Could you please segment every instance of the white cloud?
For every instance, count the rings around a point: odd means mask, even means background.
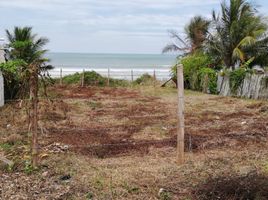
[[[219,0],[208,0],[204,1],[196,0],[164,0],[166,1],[160,0],[74,0],[18,0],[0,0],[0,6],[5,7],[13,7],[33,9],[48,10],[59,8],[74,8],[72,9],[81,8],[95,8],[99,7],[106,8],[130,8],[135,9],[146,8],[165,9],[177,6],[183,7],[188,6],[210,5],[219,3]]]
[[[206,0],[202,1],[198,0],[0,0],[0,18],[6,17],[5,24],[7,25],[3,28],[10,28],[16,25],[27,25],[34,26],[35,30],[48,37],[53,41],[52,47],[57,50],[61,48],[56,45],[64,46],[64,41],[70,41],[74,34],[78,39],[76,41],[82,46],[87,46],[97,48],[102,42],[104,47],[106,43],[113,43],[109,40],[120,41],[121,36],[126,44],[128,39],[132,44],[132,48],[140,41],[139,46],[149,43],[154,45],[151,48],[159,46],[157,50],[151,50],[159,52],[164,41],[168,40],[167,29],[176,29],[181,33],[185,25],[193,15],[198,14],[207,15],[210,13],[200,9],[201,7],[209,10],[214,6],[219,4],[219,0]],[[3,16],[6,9],[11,17]],[[157,41],[162,41],[158,45]],[[146,50],[151,47],[146,46]],[[92,45],[98,42],[98,44]]]

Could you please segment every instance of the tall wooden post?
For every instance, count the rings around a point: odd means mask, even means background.
[[[131,81],[133,84],[134,78],[133,69],[132,71],[131,69]]]
[[[184,123],[185,125],[184,118],[184,84],[183,69],[183,65],[178,65],[177,68],[177,75],[178,93],[178,111],[177,116],[178,120],[177,125],[177,162],[179,165],[184,163]]]
[[[153,78],[154,84],[153,82],[155,88],[156,86],[156,71],[154,70],[153,74]]]
[[[83,71],[81,75],[81,86],[84,87],[84,83],[85,75],[85,70],[83,68]]]
[[[62,77],[63,79],[62,74],[62,67],[60,70],[60,85],[62,85]]]
[[[108,68],[108,74],[107,78],[108,76],[107,81],[107,85],[109,88],[110,84],[110,68]]]
[[[30,113],[30,124],[32,136],[32,165],[35,169],[38,165],[38,121],[38,77],[37,66],[34,64],[33,64],[29,67],[33,70],[32,71],[29,82],[30,84],[30,100],[31,104]]]
[[[4,106],[4,79],[2,75],[2,73],[0,70],[0,107]]]

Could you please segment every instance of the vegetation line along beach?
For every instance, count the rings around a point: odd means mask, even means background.
[[[13,14],[1,25],[0,36],[0,200],[39,199],[57,200],[112,199],[208,200],[263,200],[268,199],[268,40],[267,2],[263,0],[253,1],[247,0],[205,1],[161,1],[155,0],[125,1],[121,0],[83,1],[15,1],[0,0],[0,15],[1,19],[6,13]]]

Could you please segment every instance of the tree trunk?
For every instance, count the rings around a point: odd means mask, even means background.
[[[32,136],[32,165],[33,167],[37,167],[38,165],[38,132],[38,118],[37,114],[38,110],[38,79],[37,66],[33,65],[31,68],[32,72],[30,78],[30,101],[31,105],[30,112],[30,124]]]

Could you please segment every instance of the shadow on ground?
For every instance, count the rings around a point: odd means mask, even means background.
[[[250,173],[249,175],[243,176],[236,175],[213,178],[209,179],[203,184],[198,185],[196,190],[194,192],[195,199],[200,200],[209,200],[213,199],[230,200],[264,200],[268,199],[268,175],[260,175],[256,173]]]

